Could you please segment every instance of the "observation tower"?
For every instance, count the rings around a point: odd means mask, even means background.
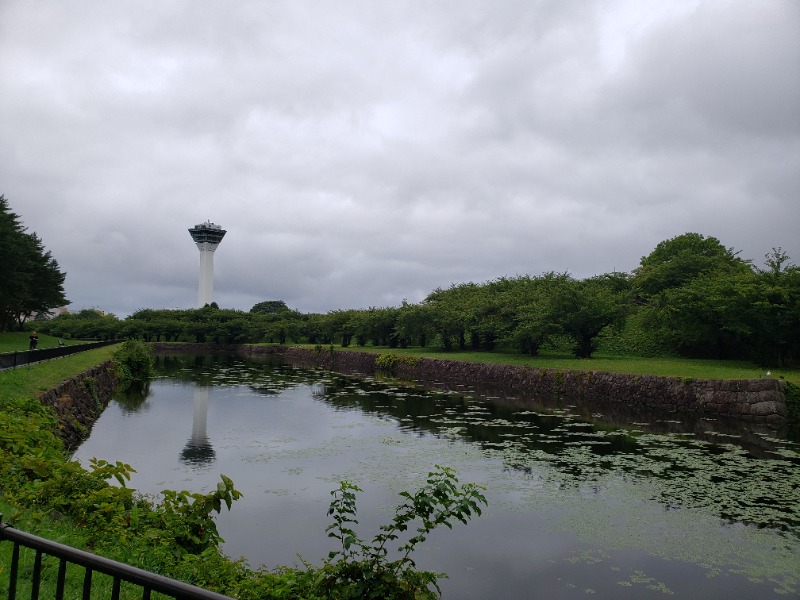
[[[213,302],[213,259],[214,253],[226,233],[219,225],[207,221],[188,230],[200,252],[200,270],[198,300],[198,308],[202,307]]]

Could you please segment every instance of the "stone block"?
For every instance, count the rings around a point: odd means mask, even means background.
[[[750,413],[756,415],[765,416],[778,414],[778,409],[776,401],[762,401],[750,405]]]

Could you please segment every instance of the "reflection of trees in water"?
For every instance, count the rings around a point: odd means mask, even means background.
[[[734,417],[714,416],[665,410],[643,406],[630,406],[610,398],[603,400],[527,394],[518,390],[509,390],[479,386],[469,387],[453,383],[433,382],[400,383],[396,380],[385,380],[382,387],[375,386],[376,392],[393,385],[404,388],[406,392],[419,395],[423,390],[467,400],[472,404],[482,402],[488,415],[512,421],[529,421],[541,432],[561,427],[566,419],[573,428],[582,429],[590,436],[581,440],[592,446],[592,437],[598,433],[606,436],[603,444],[593,444],[595,454],[609,454],[618,450],[629,452],[637,447],[631,432],[644,432],[669,435],[690,435],[699,440],[715,445],[722,443],[735,443],[758,458],[774,458],[789,443],[796,441],[798,427],[792,428],[784,425],[778,428],[765,424],[745,421]],[[470,423],[468,438],[474,441],[500,442],[499,437],[510,433],[495,424],[488,428]],[[559,440],[549,440],[543,450],[559,450]],[[409,413],[417,426],[418,420],[413,403],[409,403]],[[426,409],[419,411],[423,418],[419,423],[426,430],[435,430],[423,422]],[[457,407],[450,407],[458,412],[464,412]]]
[[[585,402],[581,399],[524,395],[519,392],[443,383],[383,381],[362,378],[286,364],[278,354],[246,357],[223,354],[186,354],[157,355],[157,369],[160,374],[206,386],[245,385],[260,395],[276,395],[287,389],[301,385],[317,385],[322,378],[329,393],[314,393],[321,398],[331,400],[334,406],[357,406],[368,412],[390,415],[399,419],[404,427],[437,433],[444,424],[430,415],[438,410],[434,404],[444,402],[447,410],[470,417],[465,426],[466,438],[477,442],[500,443],[510,431],[495,424],[488,426],[469,415],[466,406],[482,400],[489,415],[510,421],[526,421],[543,433],[562,426],[566,417],[572,424],[572,428],[585,432],[583,439],[573,438],[570,442],[583,441],[601,456],[619,451],[630,452],[636,448],[635,439],[628,433],[630,429],[662,434],[690,434],[715,445],[724,437],[760,457],[768,457],[775,450],[775,438],[785,438],[786,431],[777,431],[764,425],[717,417],[711,420],[695,414],[660,411],[646,407],[632,407],[614,400]],[[564,446],[559,435],[541,444],[534,438],[528,445],[555,454]],[[408,396],[398,405],[386,390],[399,389]],[[606,435],[601,445],[593,438],[600,432]],[[350,399],[342,390],[349,385],[354,387]],[[422,399],[430,390],[441,393]],[[779,439],[778,448],[785,443]]]
[[[615,406],[613,402],[582,405],[578,400],[486,397],[464,393],[427,392],[415,386],[383,386],[372,381],[347,380],[333,376],[322,386],[313,387],[314,396],[340,410],[358,410],[383,417],[389,415],[408,431],[477,443],[490,452],[498,452],[507,468],[530,474],[535,468],[562,487],[586,489],[607,476],[623,475],[630,481],[646,481],[653,489],[653,497],[668,506],[700,507],[712,510],[725,521],[746,523],[788,531],[797,531],[800,526],[800,460],[793,451],[782,455],[792,442],[757,435],[762,426],[730,421],[708,421],[700,417]]]
[[[147,399],[151,393],[150,381],[134,382],[123,388],[118,389],[115,393],[114,398],[117,403],[121,408],[122,412],[129,414],[139,412],[145,405]]]
[[[278,356],[272,355],[242,357],[228,354],[212,354],[208,355],[184,353],[184,354],[157,355],[155,367],[158,375],[209,387],[246,385],[255,392],[264,395],[276,395],[287,389],[309,383],[315,379],[312,371],[296,368],[286,364]]]
[[[195,387],[193,401],[193,410],[192,433],[180,455],[180,461],[193,466],[201,466],[209,464],[215,460],[215,452],[207,436],[207,420],[209,393],[209,387]]]
[[[448,438],[455,435],[469,441],[479,443],[488,447],[506,445],[513,437],[528,447],[556,456],[566,447],[581,443],[592,449],[598,456],[620,452],[635,452],[637,445],[635,439],[621,430],[597,439],[600,428],[588,422],[578,422],[565,413],[553,414],[532,411],[530,404],[524,412],[519,406],[495,400],[491,401],[456,393],[433,392],[415,387],[388,386],[372,382],[332,377],[326,384],[317,384],[311,389],[314,395],[338,409],[356,408],[369,414],[388,415],[399,421],[402,428],[441,437],[446,429]]]

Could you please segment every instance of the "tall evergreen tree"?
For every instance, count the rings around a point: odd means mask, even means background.
[[[52,309],[67,303],[63,287],[65,276],[51,252],[46,250],[40,238],[34,233],[27,233],[18,215],[11,211],[10,205],[5,197],[0,194],[0,256],[5,257],[0,263],[0,330],[9,330],[15,327],[21,328],[27,319],[38,313],[47,313]]]

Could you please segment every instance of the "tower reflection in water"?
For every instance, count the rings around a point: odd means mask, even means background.
[[[209,388],[197,386],[194,391],[192,435],[180,455],[180,460],[190,466],[199,467],[209,464],[215,460],[215,452],[207,436],[207,419],[209,395]]]

